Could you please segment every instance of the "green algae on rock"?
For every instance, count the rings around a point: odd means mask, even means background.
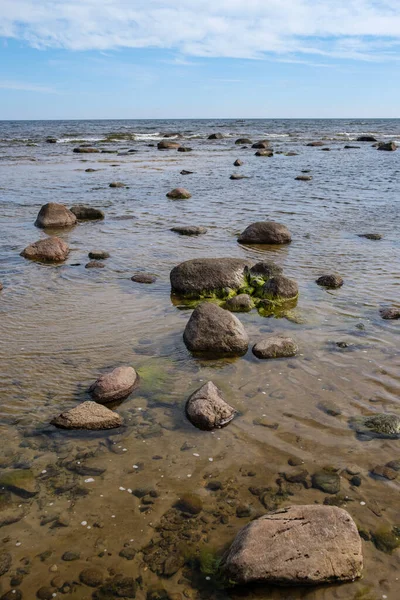
[[[23,498],[29,498],[35,496],[38,492],[38,487],[34,476],[31,470],[27,469],[16,469],[4,471],[0,476],[0,488],[7,490]]]
[[[400,546],[400,538],[397,534],[397,531],[394,529],[388,529],[382,528],[373,533],[371,532],[373,542],[377,549],[383,552],[390,554],[396,549]]]

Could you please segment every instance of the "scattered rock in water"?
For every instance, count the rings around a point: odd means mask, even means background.
[[[193,393],[186,402],[186,415],[190,422],[196,427],[202,430],[212,430],[226,426],[232,421],[236,413],[235,409],[225,402],[219,389],[210,381]]]
[[[398,415],[387,413],[379,413],[374,415],[365,417],[354,417],[350,419],[350,425],[357,433],[366,435],[368,437],[378,437],[396,439],[400,437],[400,418]]]
[[[177,152],[191,152],[193,149],[189,147],[181,146],[179,146],[177,150],[179,151]]]
[[[35,260],[43,262],[52,262],[56,263],[65,261],[69,253],[69,246],[61,239],[57,237],[52,237],[50,238],[42,239],[26,247],[20,255],[31,260]]]
[[[224,136],[220,133],[214,133],[208,136],[209,141],[210,140],[223,139]]]
[[[380,313],[381,317],[385,320],[395,320],[400,319],[400,308],[392,307],[387,307],[389,308],[384,308],[380,309]]]
[[[170,276],[172,292],[180,296],[188,298],[213,297],[213,296],[224,297],[229,296],[230,291],[236,291],[245,286],[246,286],[246,268],[252,264],[248,260],[232,258],[202,258],[198,259],[192,259],[181,263],[172,269]]]
[[[339,275],[331,274],[327,274],[320,277],[316,280],[316,282],[319,286],[324,287],[331,289],[335,289],[340,288],[343,284],[344,283],[343,279]]]
[[[122,575],[116,575],[112,580],[107,582],[93,592],[93,600],[110,600],[114,598],[118,598],[127,599],[136,598],[137,582],[131,577],[126,577]]]
[[[49,143],[54,144],[58,142],[57,138],[49,137],[46,139],[46,143]]]
[[[62,560],[66,562],[70,562],[75,561],[80,559],[80,553],[78,552],[71,551],[67,551],[61,556]]]
[[[324,142],[320,141],[315,141],[305,144],[309,147],[320,147],[324,146]]]
[[[63,205],[52,202],[42,206],[35,222],[35,226],[42,229],[49,228],[59,228],[70,227],[76,224],[77,218],[70,210]]]
[[[248,138],[238,138],[235,142],[236,145],[251,145],[252,143],[252,141]]]
[[[199,514],[202,510],[203,506],[202,501],[200,497],[194,494],[187,493],[183,495],[175,502],[174,507],[183,512],[188,514],[195,515]]]
[[[398,472],[400,471],[400,459],[398,459],[388,462],[386,466],[395,471]]]
[[[297,298],[298,294],[298,285],[295,281],[282,275],[277,275],[269,279],[262,289],[261,297],[276,302],[280,302]]]
[[[243,165],[243,161],[239,160],[241,159],[236,159],[234,163],[233,163],[235,167],[238,167]]]
[[[382,235],[377,233],[367,233],[363,234],[358,234],[358,237],[367,238],[365,239],[374,240],[380,240],[382,239]]]
[[[1,282],[0,283],[0,292],[3,288],[3,286]]]
[[[330,148],[328,147],[325,147],[321,148],[321,151],[330,151]]]
[[[91,260],[93,261],[88,262],[85,266],[86,269],[99,268],[104,268],[105,266],[105,264],[101,262],[95,260]]]
[[[270,145],[270,142],[267,140],[261,140],[257,142],[256,141],[253,145],[252,143],[252,148],[257,149],[268,149]]]
[[[87,168],[86,170],[85,168],[85,172],[90,173],[95,172],[98,170],[91,168]]]
[[[53,600],[54,596],[57,592],[56,588],[52,587],[42,586],[44,587],[39,588],[36,593],[36,597],[40,600]]]
[[[222,572],[226,578],[238,584],[246,584],[252,582],[285,585],[314,585],[352,581],[361,576],[363,561],[361,540],[356,526],[350,515],[343,509],[333,506],[310,505],[288,507],[266,515],[253,521],[239,532],[230,548],[223,557]]]
[[[153,284],[157,280],[157,276],[153,274],[138,272],[131,277],[131,280],[137,283],[146,284]]]
[[[337,494],[340,490],[340,476],[336,473],[334,471],[322,469],[323,470],[318,471],[312,475],[312,487],[320,490],[326,493],[333,494]]]
[[[291,242],[291,235],[285,225],[272,221],[264,221],[262,222],[255,222],[247,227],[238,238],[238,242],[244,244],[285,244]]]
[[[73,152],[76,153],[99,153],[100,151],[99,149],[91,147],[85,146],[81,146],[73,149]]]
[[[2,595],[0,600],[22,600],[23,596],[22,597],[22,592],[18,589],[14,588]]]
[[[129,366],[122,366],[116,368],[111,371],[100,376],[89,388],[89,392],[94,400],[102,404],[123,400],[129,396],[138,382],[138,376],[135,370]]]
[[[12,563],[12,557],[10,553],[5,551],[0,551],[0,576],[2,576],[6,573],[8,572],[11,567]]]
[[[298,153],[291,151],[286,153],[285,152],[285,156],[291,157],[299,155],[298,154]]]
[[[252,351],[257,358],[264,359],[278,358],[295,356],[298,352],[298,347],[294,340],[288,337],[281,335],[272,335],[254,345]]]
[[[389,529],[383,528],[375,532],[371,532],[372,540],[377,549],[388,554],[392,554],[392,552],[400,546],[400,537],[396,527],[396,531]]]
[[[93,567],[85,569],[79,574],[79,578],[82,583],[90,587],[97,587],[103,584],[104,578],[102,571]]]
[[[227,310],[234,312],[250,312],[254,306],[251,296],[247,294],[238,294],[238,295],[228,299],[225,303],[223,307]]]
[[[106,259],[110,257],[110,255],[107,251],[99,250],[93,250],[88,253],[88,257],[91,259],[96,260],[102,260]]]
[[[176,149],[176,150],[182,145],[178,142],[169,142],[164,140],[159,142],[158,142],[157,146],[158,150],[169,150]]]
[[[185,170],[181,170],[180,173],[182,175],[186,175],[193,174],[193,172],[191,171]]]
[[[168,198],[173,199],[188,199],[192,197],[189,191],[184,188],[176,188],[166,194]]]
[[[240,174],[232,174],[231,176],[230,174],[230,179],[233,180],[239,180],[243,179],[248,178],[247,176]]]
[[[109,185],[110,188],[122,188],[126,187],[124,183],[120,182],[111,182]]]
[[[255,154],[255,156],[260,157],[273,157],[273,151],[270,149],[260,149],[262,150],[258,150]]]
[[[377,149],[381,151],[393,151],[397,150],[397,145],[394,143],[396,142],[390,141],[392,142],[383,143],[379,143]]]
[[[308,175],[300,175],[296,177],[295,180],[302,181],[311,181],[313,179],[312,176]]]
[[[290,472],[286,472],[283,474],[286,481],[290,483],[302,483],[303,485],[307,485],[308,471],[305,469],[299,469]]]
[[[51,421],[51,424],[59,428],[66,429],[103,430],[112,429],[121,426],[123,422],[121,417],[115,412],[96,402],[87,401],[70,410],[62,413]]]
[[[356,141],[361,142],[377,142],[377,140],[374,136],[370,135],[364,135],[357,137]]]
[[[371,474],[375,476],[383,478],[388,480],[392,480],[396,479],[398,474],[397,474],[396,470],[393,469],[386,465],[377,465],[371,470]]]
[[[346,145],[345,144],[344,149],[358,149],[361,147],[359,146],[350,145]]]
[[[190,351],[197,353],[226,356],[240,356],[246,353],[248,348],[248,336],[242,324],[236,316],[216,305],[208,302],[203,302],[197,306],[193,312],[186,326],[183,337],[185,344]]]
[[[106,217],[103,211],[99,209],[85,205],[73,205],[70,210],[75,215],[78,220],[102,220]]]
[[[0,489],[11,492],[16,495],[22,498],[30,498],[36,496],[38,492],[38,488],[37,483],[32,471],[29,469],[14,469],[10,470],[2,470],[0,477]]]
[[[199,226],[177,226],[172,228],[171,227],[171,231],[175,232],[181,235],[190,236],[194,236],[201,235],[207,233],[207,228]]]
[[[125,547],[119,552],[119,556],[122,558],[124,558],[129,561],[134,559],[137,553],[135,549],[130,547]]]

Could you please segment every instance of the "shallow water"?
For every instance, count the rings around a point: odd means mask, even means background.
[[[361,529],[374,532],[400,525],[398,509],[399,482],[370,477],[370,469],[400,457],[399,440],[359,440],[347,422],[350,417],[383,412],[399,413],[399,322],[381,320],[379,308],[399,303],[400,152],[379,152],[368,143],[353,143],[360,133],[374,133],[379,140],[400,139],[400,121],[350,121],[0,122],[0,282],[0,430],[2,437],[1,468],[31,469],[39,492],[31,499],[1,494],[0,521],[16,520],[0,528],[4,549],[12,554],[12,568],[1,579],[1,593],[11,590],[10,579],[21,569],[27,570],[18,586],[26,599],[58,577],[70,583],[72,599],[92,598],[92,589],[79,583],[79,573],[91,564],[99,567],[106,577],[118,573],[143,579],[136,598],[161,588],[189,597],[331,600],[353,598],[399,598],[399,552],[383,553],[370,541],[363,542],[365,565],[363,580],[351,584],[308,589],[255,588],[244,590],[217,591],[192,560],[203,546],[219,553],[250,518],[267,510],[249,490],[252,486],[284,491],[281,505],[322,502],[328,495],[316,489],[280,484],[282,473],[291,473],[288,458],[299,457],[310,474],[327,465],[339,469],[345,505]],[[250,352],[241,359],[206,361],[191,357],[181,338],[191,310],[180,310],[170,299],[169,271],[185,259],[211,256],[275,260],[299,285],[300,299],[291,319],[261,318],[256,311],[240,316],[253,343],[269,332],[291,333],[301,348],[299,357],[260,362]],[[107,433],[67,433],[49,426],[50,418],[88,398],[87,389],[100,373],[119,364],[132,364],[141,376],[140,386],[116,409],[125,419],[127,427]],[[59,267],[28,262],[18,255],[27,244],[47,235],[33,226],[39,207],[49,201],[97,206],[107,214],[103,222],[84,223],[60,234],[72,248],[67,262]],[[197,431],[185,420],[184,405],[189,393],[211,378],[240,414],[226,429],[212,433]],[[264,249],[237,245],[236,235],[252,222],[271,218],[287,225],[294,239],[289,246]],[[188,492],[200,495],[204,507],[190,534],[180,526],[172,539],[164,535],[175,499]],[[170,578],[158,576],[145,548],[163,538],[164,554],[184,553],[187,565]],[[275,151],[298,151],[298,156],[254,157],[254,150],[234,146],[235,138],[270,139]],[[192,153],[163,152],[148,146],[174,130],[183,133],[182,143],[193,148]],[[346,282],[340,290],[328,291],[316,286],[315,279],[324,272],[339,272]],[[130,154],[72,154],[80,139],[114,151],[138,150]],[[98,247],[111,253],[103,270],[85,270],[88,252]],[[169,228],[186,224],[207,226],[206,236],[180,237]],[[158,274],[155,285],[134,284],[129,277],[139,270]],[[191,200],[170,201],[165,194],[178,185],[191,190]],[[158,494],[146,505],[128,491],[147,486]],[[352,486],[344,474],[349,465],[361,471],[361,487]],[[118,555],[125,543],[138,552],[132,561]],[[222,491],[212,492],[205,487],[210,477],[223,483]],[[310,140],[325,140],[330,152],[304,145]],[[371,241],[357,236],[369,232],[382,232],[383,240]],[[60,557],[70,549],[81,554],[76,561],[66,562]],[[311,170],[312,182],[294,181],[302,170]],[[238,518],[235,509],[242,504],[250,507],[250,516]],[[104,470],[100,475],[82,475],[82,466]],[[216,131],[224,133],[224,140],[209,141],[206,136]],[[231,182],[230,173],[243,173],[250,178]],[[126,188],[109,189],[110,181],[123,181]],[[56,145],[44,142],[51,135],[61,140]],[[238,170],[232,166],[237,157],[245,163]],[[342,350],[335,344],[343,340],[350,345]],[[195,171],[192,175],[180,176],[181,169]],[[343,149],[349,141],[360,149]],[[115,134],[124,139],[108,141]]]

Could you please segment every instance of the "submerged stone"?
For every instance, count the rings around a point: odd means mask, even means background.
[[[196,427],[203,430],[211,430],[223,427],[229,424],[233,419],[236,413],[235,409],[225,402],[219,389],[210,380],[193,393],[186,402],[186,414],[190,422]]]
[[[62,413],[51,421],[51,424],[59,428],[66,429],[101,430],[113,429],[121,426],[123,422],[121,417],[115,412],[96,402],[87,401],[71,409]]]
[[[154,282],[157,280],[157,276],[149,273],[147,273],[139,272],[134,274],[131,278],[131,280],[137,283],[148,284],[156,283]]]
[[[340,477],[338,474],[328,470],[323,469],[313,474],[312,479],[312,487],[320,490],[326,493],[333,494],[337,494],[340,490]]]
[[[89,206],[85,205],[73,205],[70,210],[75,215],[78,220],[102,220],[106,217],[102,210]]]
[[[216,305],[208,302],[199,304],[193,312],[186,326],[183,337],[185,343],[188,349],[193,352],[212,355],[229,356],[240,356],[246,353],[248,348],[248,336],[242,324],[236,316]]]
[[[339,507],[311,505],[309,506],[291,506],[266,515],[253,521],[240,531],[222,560],[222,571],[226,578],[237,584],[260,583],[284,585],[314,585],[351,581],[361,576],[363,561],[361,540],[356,526],[349,513]]]
[[[28,469],[16,469],[12,470],[5,470],[0,475],[0,489],[7,490],[23,498],[30,498],[34,496],[38,493],[38,486],[32,471]]]
[[[298,294],[298,287],[296,281],[288,278],[282,275],[278,275],[269,279],[262,289],[261,297],[277,302],[297,298]]]
[[[273,335],[255,344],[252,349],[253,353],[257,358],[264,359],[278,358],[295,356],[298,351],[298,347],[294,340],[288,337],[281,335]]]
[[[207,229],[205,227],[197,226],[177,226],[172,228],[171,227],[171,231],[178,233],[181,235],[191,236],[194,235],[194,236],[201,235],[207,233]]]
[[[355,431],[360,434],[365,434],[368,436],[372,436],[396,439],[400,437],[400,416],[388,413],[378,413],[378,414],[366,417],[355,417],[350,420],[350,424]]]

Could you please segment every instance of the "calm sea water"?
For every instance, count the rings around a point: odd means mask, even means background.
[[[371,477],[371,469],[400,457],[399,440],[359,440],[347,424],[350,417],[380,412],[400,413],[399,322],[381,320],[379,308],[400,303],[400,152],[379,152],[369,143],[355,143],[357,136],[370,133],[380,141],[400,141],[400,120],[181,120],[175,121],[92,121],[0,122],[0,361],[0,429],[2,437],[1,468],[9,473],[22,468],[37,485],[31,498],[8,492],[0,493],[0,522],[4,548],[12,555],[12,569],[1,578],[2,594],[13,588],[11,578],[24,568],[20,589],[24,598],[33,598],[39,587],[69,583],[73,599],[91,598],[92,590],[78,583],[81,570],[94,565],[107,577],[118,573],[143,580],[137,599],[160,587],[184,597],[240,598],[244,592],[216,590],[192,559],[202,547],[218,554],[250,518],[267,510],[249,488],[282,490],[283,504],[323,502],[331,496],[298,484],[284,488],[282,473],[290,473],[289,458],[298,457],[310,475],[322,467],[331,466],[341,475],[340,501],[369,535],[399,526],[398,504],[399,482]],[[212,256],[275,260],[300,286],[299,304],[289,319],[261,318],[256,311],[240,316],[253,343],[268,333],[281,332],[292,334],[302,349],[295,359],[260,362],[251,353],[235,361],[201,361],[190,356],[181,338],[191,311],[178,309],[170,298],[169,272],[176,264],[190,258]],[[132,364],[141,374],[141,385],[118,409],[128,426],[105,434],[59,432],[48,425],[53,416],[87,398],[87,388],[100,373],[119,364]],[[399,553],[387,554],[364,541],[365,573],[362,582],[307,590],[249,589],[243,597],[270,599],[398,598]],[[52,201],[70,205],[83,203],[103,209],[105,221],[82,224],[60,234],[72,248],[67,262],[59,267],[28,262],[19,255],[27,244],[47,236],[33,225],[41,204]],[[216,433],[198,432],[185,420],[184,405],[189,393],[211,378],[240,414],[227,428]],[[263,249],[239,246],[235,238],[249,223],[269,218],[286,224],[294,240],[289,246]],[[203,503],[202,522],[193,524],[196,535],[180,524],[171,529],[174,501],[184,493],[198,494]],[[147,548],[151,542],[160,555],[184,553],[187,565],[171,577],[161,577]],[[254,157],[254,150],[234,145],[236,138],[269,139],[275,151],[273,158]],[[340,290],[325,291],[314,284],[319,274],[339,272],[346,282]],[[98,247],[111,253],[103,270],[85,270],[88,252]],[[193,152],[157,151],[156,143],[171,132]],[[208,234],[194,238],[181,237],[170,231],[174,225],[206,225]],[[153,286],[136,285],[129,278],[137,270],[158,274]],[[180,202],[168,200],[166,193],[178,185],[189,189],[193,198]],[[113,153],[73,154],[73,147],[85,143]],[[153,504],[145,504],[128,490],[151,487]],[[353,486],[346,474],[346,468],[360,470],[361,486]],[[377,242],[358,237],[361,233],[380,232],[384,238]],[[222,489],[213,493],[206,487],[210,477],[222,482]],[[79,552],[79,558],[69,563],[60,559],[65,551]],[[294,180],[305,169],[313,175],[311,183]],[[137,551],[133,561],[119,555],[124,547]],[[321,140],[329,152],[305,144]],[[237,517],[239,505],[248,507],[248,517]],[[249,178],[231,182],[233,172],[241,172]],[[125,182],[126,188],[109,189],[111,181]],[[223,140],[207,140],[210,133],[223,133]],[[239,170],[232,166],[237,157],[245,163]],[[193,175],[180,176],[181,169],[193,170]]]

